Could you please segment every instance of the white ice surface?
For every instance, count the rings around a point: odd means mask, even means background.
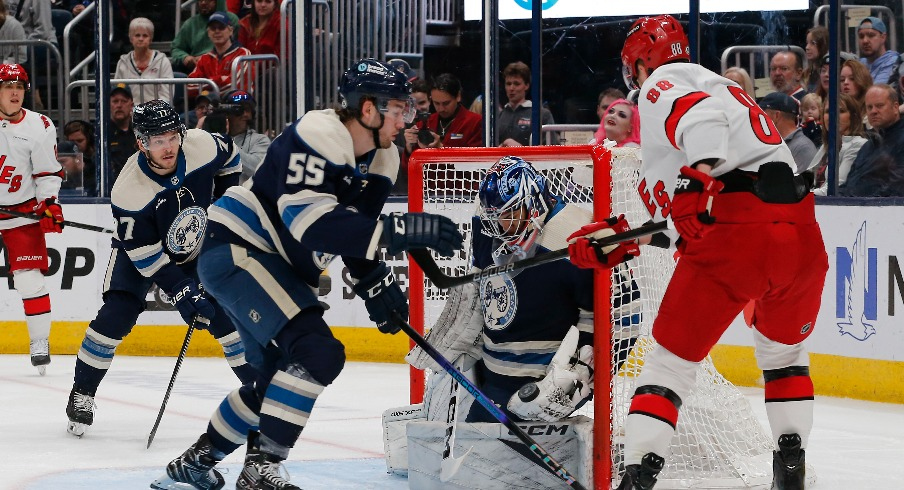
[[[117,356],[97,395],[98,410],[94,424],[81,440],[66,433],[65,408],[74,370],[74,356],[54,356],[46,377],[40,377],[24,355],[0,355],[0,490],[93,489],[147,489],[150,481],[163,474],[164,465],[195,441],[205,430],[208,418],[222,399],[238,382],[222,359],[188,358],[183,365],[153,445],[145,450],[148,435],[155,419],[174,364],[174,358]],[[400,364],[348,363],[336,382],[319,398],[309,423],[286,465],[293,482],[306,489],[407,489],[407,479],[385,473],[380,416],[384,409],[407,404],[407,367]],[[806,460],[817,472],[817,490],[883,488],[904,488],[904,406],[822,397],[817,397],[815,423]],[[227,489],[234,488],[244,451],[240,448],[220,465],[226,470]],[[744,388],[758,416],[765,425],[762,390]]]

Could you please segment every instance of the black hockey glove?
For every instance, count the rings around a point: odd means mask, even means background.
[[[191,278],[187,278],[177,284],[169,294],[171,303],[176,307],[187,324],[191,325],[196,315],[199,315],[209,320],[214,317],[216,312],[213,305],[207,298],[205,293],[195,281]],[[203,329],[208,324],[200,322],[196,324],[196,328]]]
[[[387,247],[388,254],[393,256],[410,249],[419,249],[428,248],[434,250],[444,257],[451,257],[455,251],[462,248],[463,238],[456,224],[450,219],[444,216],[427,213],[392,213],[382,217],[384,229],[380,242]]]
[[[401,328],[394,319],[393,313],[397,313],[407,322],[409,311],[407,299],[396,282],[391,272],[383,262],[378,267],[359,281],[353,288],[354,292],[364,300],[370,319],[376,323],[380,332],[391,334],[399,332]]]

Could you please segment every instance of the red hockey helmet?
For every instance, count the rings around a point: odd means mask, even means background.
[[[649,72],[668,62],[678,60],[690,61],[688,38],[679,22],[670,15],[660,15],[651,17],[642,17],[633,24],[627,35],[622,52],[623,70],[626,85],[631,88],[637,88],[636,77],[636,61],[642,61]]]
[[[26,70],[19,64],[0,64],[0,83],[15,82],[20,82],[24,84],[26,90],[30,90],[30,83]]]

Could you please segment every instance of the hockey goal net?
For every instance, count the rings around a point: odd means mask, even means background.
[[[601,146],[561,146],[551,147],[446,149],[415,152],[409,161],[409,210],[444,214],[458,223],[465,237],[465,249],[450,259],[433,256],[448,276],[467,274],[472,217],[477,211],[477,188],[487,169],[500,157],[513,154],[530,162],[546,177],[552,193],[575,205],[593,210],[596,220],[623,213],[634,227],[645,222],[650,217],[636,190],[641,159],[640,149],[606,149]],[[636,378],[642,366],[644,357],[654,344],[649,332],[675,264],[671,251],[645,246],[640,256],[608,273],[596,273],[595,326],[595,397],[592,405],[579,412],[594,419],[593,489],[614,488],[620,479],[623,428]],[[708,357],[701,363],[694,392],[683,402],[678,427],[656,488],[770,488],[772,443],[763,430],[743,393],[719,374]],[[411,324],[416,328],[429,328],[442,311],[447,292],[435,288],[412,261],[410,269]],[[411,368],[411,403],[419,403],[423,397],[424,373]],[[620,360],[625,362],[613,376],[605,377]],[[627,340],[636,337],[633,348]]]

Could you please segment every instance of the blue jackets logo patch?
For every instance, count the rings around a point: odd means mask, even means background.
[[[508,327],[514,318],[517,311],[517,289],[512,279],[505,273],[504,275],[489,277],[480,282],[480,297],[483,303],[484,321],[486,328],[493,330],[502,330]]]
[[[190,257],[181,260],[191,260],[196,256],[200,249],[200,244],[206,229],[208,217],[202,207],[192,206],[181,211],[174,219],[166,235],[166,245],[168,250],[174,254],[187,255]]]

